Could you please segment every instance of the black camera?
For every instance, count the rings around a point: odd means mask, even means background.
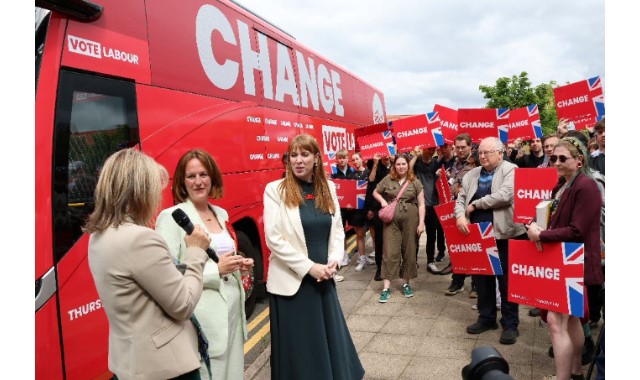
[[[465,366],[462,370],[462,380],[514,380],[509,374],[509,366],[507,362],[497,350],[491,346],[481,346],[474,349],[471,354],[471,363]]]

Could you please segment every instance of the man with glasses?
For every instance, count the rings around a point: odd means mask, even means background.
[[[456,154],[455,161],[446,172],[447,178],[451,186],[451,193],[455,199],[458,194],[459,188],[463,178],[471,169],[475,167],[475,161],[471,155],[472,143],[469,133],[462,133],[455,137],[454,146]],[[445,291],[446,295],[451,296],[464,291],[464,282],[467,276],[466,274],[453,274],[452,275],[452,281],[450,285]],[[473,278],[469,295],[470,298],[477,298],[477,294]],[[441,175],[439,170],[436,175]],[[450,200],[442,200],[443,203]]]
[[[504,146],[496,136],[482,139],[478,151],[479,159],[481,166],[473,169],[464,177],[454,210],[458,229],[463,234],[469,234],[468,223],[492,222],[493,229],[503,272],[501,276],[481,275],[474,275],[478,294],[478,320],[466,328],[468,334],[479,334],[486,331],[497,329],[496,282],[497,277],[501,299],[501,323],[503,331],[499,340],[501,344],[514,344],[519,334],[518,330],[519,320],[519,305],[508,301],[508,239],[527,239],[525,226],[513,221],[514,177],[515,165],[504,160]]]

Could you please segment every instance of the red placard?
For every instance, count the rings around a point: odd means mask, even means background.
[[[544,309],[572,315],[582,318],[584,311],[584,245],[580,243],[570,243],[562,242],[542,244],[543,252],[538,251],[535,243],[527,240],[509,240],[509,275],[508,300],[515,303],[524,304]]]
[[[458,135],[458,110],[450,108],[437,104],[434,107],[434,112],[438,113],[441,123],[441,127],[442,133],[444,140],[447,144],[454,144],[456,136]]]
[[[331,180],[335,183],[337,196],[340,208],[359,209],[363,209],[366,193],[368,181],[364,180],[336,179]]]
[[[527,106],[510,111],[508,125],[507,123],[508,133],[508,141],[513,141],[518,138],[524,140],[528,140],[542,137],[542,132],[540,127],[539,134],[535,127],[540,125],[540,121],[537,104],[531,106]]]
[[[499,137],[498,126],[498,110],[494,109],[458,109],[458,133],[467,133],[470,135],[473,142],[479,142],[483,139],[489,137]]]
[[[380,154],[382,156],[386,156],[395,155],[395,147],[394,147],[390,132],[386,132],[382,133],[376,133],[369,135],[362,136],[357,139],[361,154],[364,160],[373,158],[376,153]]]
[[[573,122],[577,131],[588,127],[593,126],[600,117],[604,116],[604,97],[600,77],[595,77],[567,85],[554,88],[554,94],[556,105],[558,119],[567,119]]]
[[[403,153],[412,151],[417,146],[424,148],[437,146],[432,134],[430,132],[432,128],[439,127],[439,120],[434,122],[434,124],[431,128],[426,116],[423,114],[392,121],[393,132],[396,140],[398,153]]]
[[[436,187],[439,199],[442,202],[447,202],[451,200],[452,196],[449,183],[447,180],[446,172],[443,164],[440,170],[441,175],[438,178],[436,182]]]
[[[456,201],[452,201],[434,206],[434,209],[442,227],[449,226],[456,227],[456,220],[454,210],[455,205]]]
[[[469,235],[464,235],[459,231],[455,225],[451,225],[443,226],[448,251],[451,258],[452,269],[455,274],[461,274],[502,275],[502,270],[495,239],[493,233],[493,227],[491,223],[474,223],[467,225],[470,231]]]
[[[543,200],[550,200],[551,196],[552,190],[558,181],[558,176],[556,168],[516,168],[514,174],[514,221],[517,223],[529,223],[535,219],[536,215],[536,206]]]

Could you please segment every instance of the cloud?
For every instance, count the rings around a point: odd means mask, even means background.
[[[243,0],[242,4],[291,34],[306,47],[358,76],[384,92],[388,114],[406,114],[430,112],[436,102],[454,108],[483,107],[485,103],[478,85],[493,85],[498,78],[527,72],[533,86],[554,81],[561,83],[578,81],[597,75],[604,79],[604,0],[537,1],[529,2],[442,0],[389,2],[380,0],[322,1],[255,1]]]

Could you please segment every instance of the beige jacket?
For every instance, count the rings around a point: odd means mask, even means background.
[[[281,198],[278,186],[284,180],[280,179],[267,185],[264,192],[264,228],[266,243],[271,252],[269,263],[267,289],[271,294],[290,296],[297,292],[305,275],[309,272],[314,263],[309,257],[298,207],[292,208],[287,207]],[[336,211],[332,216],[332,224],[329,239],[328,261],[334,261],[341,262],[343,255],[345,233],[343,229],[335,185],[332,181],[328,181],[330,191],[333,201],[336,206]]]
[[[204,250],[192,247],[187,250],[183,261],[187,266],[184,277],[176,268],[164,239],[152,229],[128,223],[115,228],[111,227],[102,232],[91,234],[88,253],[90,270],[109,322],[109,370],[116,374],[119,379],[165,379],[175,377],[201,367],[196,332],[189,318],[192,314],[202,293],[202,275],[207,257]]]
[[[524,225],[520,223],[514,223],[513,213],[514,191],[514,171],[517,166],[507,161],[502,161],[502,163],[495,169],[491,186],[491,194],[485,196],[472,202],[477,209],[493,209],[493,228],[496,239],[508,239],[522,234],[526,232]],[[478,188],[478,181],[482,167],[476,167],[470,171],[463,177],[461,187],[456,202],[454,211],[456,218],[466,215],[466,209]]]

